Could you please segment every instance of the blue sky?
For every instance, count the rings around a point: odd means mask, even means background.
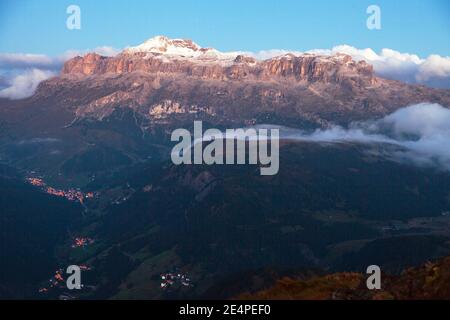
[[[341,44],[348,44],[358,48],[369,47],[377,51],[383,48],[390,48],[403,52],[414,53],[424,57],[430,54],[450,56],[450,0],[411,0],[407,1],[357,0],[328,1],[318,0],[258,0],[226,0],[183,0],[177,1],[107,0],[1,0],[0,5],[0,52],[23,53],[37,53],[57,55],[71,49],[81,50],[103,46],[122,48],[129,45],[136,45],[153,36],[161,34],[178,38],[189,38],[203,46],[214,47],[222,51],[242,50],[253,51],[268,49],[288,49],[300,51],[317,48],[329,48]],[[366,29],[366,9],[371,3],[381,7],[382,30],[371,30]],[[69,4],[80,5],[82,30],[68,30],[65,25],[67,16],[66,9]]]

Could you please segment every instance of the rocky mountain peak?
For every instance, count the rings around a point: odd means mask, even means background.
[[[152,53],[161,54],[178,55],[190,57],[194,57],[202,54],[205,50],[191,40],[185,39],[169,39],[168,37],[159,35],[161,36],[156,36],[147,40],[143,43],[139,45],[134,47],[130,47],[124,50],[124,53],[132,54],[135,53]]]
[[[215,49],[201,47],[191,40],[179,39],[170,39],[164,36],[156,36],[135,47],[126,48],[121,54],[114,57],[103,57],[92,53],[82,57],[77,57],[67,61],[61,74],[97,75],[108,74],[120,74],[138,71],[153,74],[175,74],[208,80],[242,80],[263,81],[284,79],[293,83],[300,82],[326,82],[341,83],[350,79],[352,83],[364,85],[371,85],[375,82],[372,66],[364,62],[356,62],[348,55],[343,54],[327,55],[320,55],[309,53],[298,55],[290,53],[265,60],[257,60],[249,54],[244,54],[240,52],[221,52]]]
[[[424,102],[435,102],[448,106],[450,99],[449,92],[405,84],[377,77],[371,65],[363,61],[356,61],[347,54],[326,55],[314,53],[293,54],[289,53],[261,61],[250,54],[239,52],[224,53],[213,49],[202,48],[191,40],[173,39],[158,35],[135,47],[128,48],[116,56],[106,57],[93,53],[71,59],[65,63],[61,76],[41,82],[35,95],[35,99],[58,99],[65,105],[72,105],[77,118],[89,117],[105,119],[118,108],[130,108],[152,121],[165,122],[167,117],[189,117],[202,116],[233,121],[242,121],[250,123],[257,121],[274,121],[282,119],[290,124],[307,123],[313,126],[325,126],[329,120],[345,122],[383,114],[409,104]],[[276,116],[276,120],[268,120],[268,115]]]

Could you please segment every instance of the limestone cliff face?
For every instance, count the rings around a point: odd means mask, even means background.
[[[138,71],[149,73],[178,74],[202,79],[221,80],[242,80],[247,79],[264,81],[271,80],[287,80],[297,82],[309,82],[338,83],[351,79],[358,79],[354,82],[363,85],[369,85],[376,82],[372,66],[363,61],[355,62],[350,56],[341,54],[330,56],[320,56],[309,54],[300,56],[286,55],[262,61],[258,61],[251,57],[239,55],[233,60],[207,59],[201,56],[197,58],[187,58],[183,56],[173,56],[169,58],[160,53],[144,53],[140,52],[132,53],[124,52],[115,57],[103,57],[92,52],[83,57],[76,57],[66,62],[62,71],[62,76],[71,74],[86,75],[120,74]]]
[[[262,64],[264,74],[270,77],[274,76],[290,78],[298,81],[332,83],[340,83],[348,79],[357,79],[361,85],[369,85],[375,82],[375,78],[372,66],[363,61],[357,62],[353,61],[349,55],[340,54],[333,56],[319,56],[307,54],[299,57],[291,55],[288,55],[277,58],[266,60]]]
[[[74,73],[87,75],[96,73],[98,69],[107,58],[94,53],[90,53],[82,57],[76,57],[67,61],[63,67],[62,73],[65,74]]]
[[[331,122],[344,124],[356,120],[362,120],[384,115],[407,105],[422,102],[438,103],[450,108],[450,90],[439,90],[375,77],[372,66],[364,61],[356,61],[346,54],[323,55],[311,54],[287,54],[265,60],[258,60],[242,52],[223,53],[211,48],[202,48],[190,40],[174,39],[159,36],[148,40],[139,46],[126,49],[114,57],[106,57],[93,53],[71,59],[65,63],[60,76],[41,83],[32,101],[51,99],[73,112],[77,118],[91,117],[100,120],[107,118],[118,108],[128,108],[150,121],[176,122],[180,119],[205,118],[212,122],[229,122],[242,124],[268,122],[297,126],[310,125],[323,127]]]

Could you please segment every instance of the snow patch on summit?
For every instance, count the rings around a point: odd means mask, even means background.
[[[149,53],[158,54],[166,56],[174,56],[186,58],[193,58],[203,60],[233,60],[242,52],[228,52],[224,53],[212,48],[203,48],[201,47],[191,40],[183,39],[170,39],[164,36],[156,36],[137,46],[128,48],[123,51],[125,54],[144,53]]]

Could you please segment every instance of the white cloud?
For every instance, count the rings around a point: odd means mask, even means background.
[[[36,69],[32,69],[24,72],[16,76],[10,80],[10,86],[4,89],[0,90],[0,97],[5,98],[16,99],[20,99],[25,98],[32,95],[40,82],[49,78],[55,75],[55,73],[51,71],[45,70]]]
[[[437,55],[431,55],[424,59],[414,54],[403,53],[390,49],[383,49],[378,53],[369,48],[360,49],[347,45],[341,45],[328,49],[314,49],[306,52],[327,55],[341,53],[348,54],[358,61],[364,60],[373,65],[376,74],[382,77],[412,83],[419,83],[435,87],[450,88],[450,57],[444,57]],[[35,81],[47,78],[42,75],[52,75],[58,73],[65,61],[79,55],[84,55],[89,52],[95,52],[104,56],[115,56],[122,50],[106,46],[102,46],[93,49],[79,50],[68,50],[63,54],[55,57],[39,54],[13,53],[0,53],[0,88],[1,96],[16,97],[25,97],[33,94],[33,90],[27,89],[21,94],[17,91],[21,86],[25,88],[36,88]],[[260,51],[255,53],[249,52],[240,53],[250,55],[257,59],[262,60],[289,53],[300,55],[305,52],[278,49]],[[4,88],[6,83],[10,83],[10,87]],[[28,81],[28,87],[22,84]]]
[[[0,53],[0,98],[21,99],[32,95],[40,82],[54,76],[58,73],[65,61],[79,55],[83,55],[89,52],[95,52],[104,56],[114,56],[120,52],[120,50],[107,46],[103,46],[92,49],[82,50],[70,50],[61,55],[55,57],[39,54],[13,53]]]
[[[406,53],[402,53],[398,51],[386,48],[377,53],[370,48],[360,49],[347,45],[341,45],[328,49],[314,49],[305,52],[326,55],[341,53],[348,54],[358,61],[363,60],[373,65],[375,71],[379,76],[391,79],[403,81],[410,83],[418,83],[436,87],[450,88],[450,56],[444,57],[437,55],[431,55],[424,59],[414,54]],[[304,52],[284,50],[280,49],[272,49],[249,54],[258,59],[268,59],[273,57],[290,53],[297,55],[303,54]]]
[[[336,126],[326,129],[317,130],[309,134],[297,129],[281,128],[281,137],[285,139],[295,139],[303,141],[335,143],[350,142],[356,142],[368,144],[375,143],[385,143],[401,147],[391,151],[387,155],[393,159],[410,162],[423,166],[437,166],[450,172],[450,109],[445,108],[438,104],[427,104],[423,103],[403,108],[379,120],[354,123],[347,128]]]
[[[4,69],[8,70],[15,69],[38,68],[45,69],[59,69],[65,61],[78,55],[84,55],[90,52],[94,52],[104,56],[116,56],[121,50],[106,46],[102,46],[93,49],[79,50],[69,50],[61,55],[53,57],[51,56],[40,54],[16,53],[0,53],[0,69]]]
[[[0,68],[9,69],[34,68],[54,68],[61,63],[61,58],[53,58],[49,56],[40,54],[11,53],[0,53]]]
[[[450,57],[442,57],[438,55],[430,55],[419,67],[418,74],[417,72],[416,79],[418,82],[429,83],[433,86],[433,83],[442,83],[444,87],[450,88]]]

